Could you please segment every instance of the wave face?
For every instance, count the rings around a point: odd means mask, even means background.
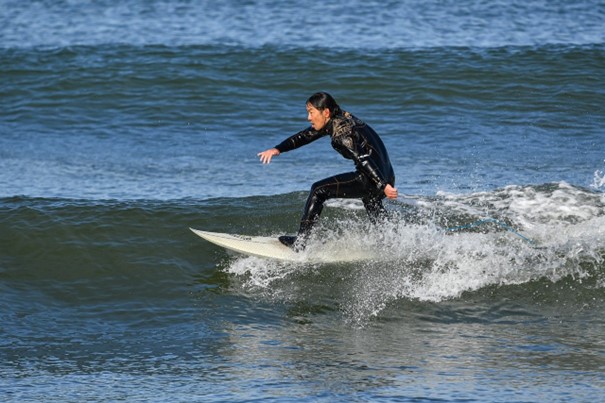
[[[376,300],[364,308],[367,312],[349,317],[352,321],[363,321],[380,314],[382,309],[396,301],[442,302],[501,289],[533,299],[537,284],[572,284],[568,297],[587,304],[603,287],[603,227],[605,198],[600,193],[561,183],[537,186],[511,186],[494,191],[463,194],[445,193],[430,197],[418,196],[387,204],[393,218],[379,227],[370,225],[359,202],[332,201],[328,204],[327,211],[307,253],[330,253],[330,248],[367,250],[371,261],[335,265],[320,270],[328,277],[332,270],[347,272],[351,283],[344,281],[342,293],[353,300],[335,298],[331,308],[348,311],[355,299],[371,296]],[[12,198],[2,200],[1,213],[5,294],[15,289],[70,289],[68,303],[80,304],[93,285],[105,281],[110,295],[123,288],[125,299],[133,298],[133,276],[146,278],[138,286],[142,297],[149,298],[147,284],[167,280],[167,272],[187,273],[199,270],[213,272],[218,261],[226,274],[244,278],[242,287],[256,290],[261,294],[275,292],[289,299],[295,297],[281,288],[285,279],[299,287],[298,278],[308,276],[317,269],[317,265],[282,263],[229,254],[225,251],[198,239],[187,230],[189,226],[225,232],[275,236],[294,231],[304,192],[278,196],[198,201],[100,201],[53,199]],[[310,287],[317,279],[312,274]],[[550,301],[557,307],[563,302]],[[52,299],[52,294],[40,297]]]

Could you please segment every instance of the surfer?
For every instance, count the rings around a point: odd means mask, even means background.
[[[398,193],[395,184],[395,175],[386,148],[377,133],[368,125],[348,112],[342,110],[331,95],[325,92],[317,92],[306,101],[306,108],[311,126],[293,135],[274,147],[259,153],[260,161],[264,164],[270,163],[273,157],[308,144],[324,136],[330,136],[332,147],[345,158],[353,160],[356,168],[354,172],[340,174],[324,179],[313,184],[304,208],[297,236],[279,236],[280,242],[297,250],[303,249],[313,227],[319,218],[326,200],[334,198],[360,198],[372,222],[376,222],[387,214],[382,202],[384,198],[397,199]]]

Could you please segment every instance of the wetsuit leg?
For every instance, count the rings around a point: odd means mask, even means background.
[[[387,212],[382,202],[384,195],[373,194],[362,198],[365,208],[372,223],[375,224],[379,221],[387,217]]]
[[[382,196],[373,189],[366,177],[358,172],[351,172],[349,173],[341,174],[327,178],[313,184],[308,198],[306,202],[298,235],[304,240],[309,234],[312,228],[317,221],[322,211],[325,201],[332,198],[361,198],[365,207],[373,222],[375,222],[385,210],[382,204]]]

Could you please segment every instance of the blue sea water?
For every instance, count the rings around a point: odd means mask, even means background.
[[[592,401],[605,390],[605,196],[605,5],[600,1],[357,1],[322,3],[303,1],[20,1],[0,1],[0,399],[8,401],[378,401]],[[343,264],[288,264],[231,254],[196,237],[187,228],[275,236],[294,231],[309,187],[315,180],[354,169],[322,140],[261,165],[256,154],[307,126],[304,100],[318,89],[331,92],[342,106],[370,124],[383,137],[395,169],[400,200],[386,202],[394,220],[380,228],[370,226],[358,201],[335,200],[327,204],[315,242],[343,248],[372,245],[383,257],[374,261]]]

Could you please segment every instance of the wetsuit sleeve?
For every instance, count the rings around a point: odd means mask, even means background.
[[[380,173],[376,166],[375,166],[368,157],[360,156],[359,160],[354,158],[356,165],[363,172],[375,183],[378,189],[384,190],[387,184],[387,182]]]
[[[320,138],[325,134],[317,131],[310,127],[291,136],[276,146],[274,147],[281,153],[293,150],[300,147],[310,143]]]
[[[367,146],[364,140],[356,140],[354,134],[355,133],[343,134],[339,139],[342,146],[346,149],[346,153],[354,162],[359,171],[366,175],[376,186],[379,190],[384,190],[388,182],[372,158],[371,154],[377,152],[372,148]]]

